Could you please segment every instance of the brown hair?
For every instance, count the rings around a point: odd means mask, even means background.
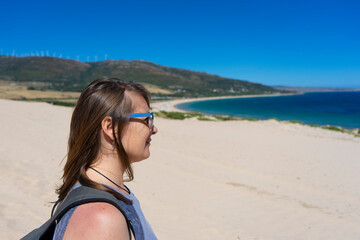
[[[133,92],[138,94],[144,98],[150,107],[150,94],[141,84],[130,81],[126,81],[116,78],[110,78],[104,77],[96,80],[91,83],[84,89],[79,98],[73,112],[70,127],[70,134],[68,142],[68,150],[67,159],[62,178],[64,183],[55,191],[59,196],[59,200],[63,200],[77,181],[82,185],[106,191],[111,193],[118,198],[126,202],[130,201],[112,189],[91,180],[86,174],[86,170],[93,164],[97,157],[100,149],[100,141],[101,121],[107,116],[112,117],[112,124],[115,144],[121,163],[124,168],[129,181],[133,180],[134,176],[130,161],[121,142],[120,137],[125,125],[129,120],[128,116],[133,110],[131,99],[125,92]],[[118,130],[115,135],[115,125]]]

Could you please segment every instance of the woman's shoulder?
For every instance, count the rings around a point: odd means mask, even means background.
[[[71,217],[65,232],[63,240],[70,239],[99,239],[99,235],[104,239],[129,239],[129,234],[126,220],[122,213],[114,206],[112,204],[101,202],[94,202],[81,205],[76,209]]]

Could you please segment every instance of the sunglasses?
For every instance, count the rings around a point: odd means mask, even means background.
[[[154,122],[154,116],[153,112],[149,112],[151,113],[135,113],[129,114],[129,121],[138,122],[142,123],[149,127],[150,131],[153,132]],[[137,119],[140,117],[147,117],[144,119]]]

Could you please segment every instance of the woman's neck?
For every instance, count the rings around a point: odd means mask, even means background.
[[[124,171],[118,158],[112,154],[106,154],[99,157],[97,161],[86,171],[87,176],[92,180],[96,182],[110,186],[126,194],[128,194],[124,187],[123,180]]]

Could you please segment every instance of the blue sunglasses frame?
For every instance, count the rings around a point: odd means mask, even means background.
[[[152,112],[148,113],[132,113],[128,115],[130,119],[131,121],[131,119],[135,120],[135,118],[140,117],[150,117],[151,123],[150,127],[148,124],[148,122],[147,124],[145,120],[138,120],[136,121],[141,122],[143,123],[149,127],[151,131],[153,131],[154,121],[154,113]]]
[[[128,115],[130,118],[143,117],[151,117],[151,119],[154,119],[154,115],[153,112],[148,112],[150,113],[132,113]]]

